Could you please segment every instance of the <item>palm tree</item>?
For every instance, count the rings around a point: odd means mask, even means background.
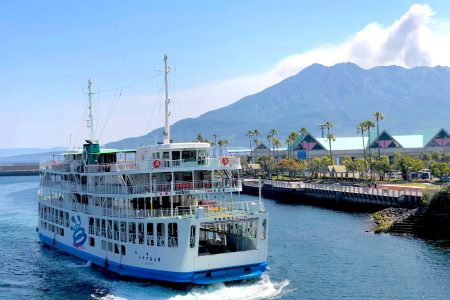
[[[225,148],[225,153],[228,155],[227,145],[229,145],[229,140],[228,139],[224,139],[223,141],[223,145]]]
[[[384,116],[381,112],[377,112],[374,114],[376,121],[377,134],[378,152],[378,158],[379,160],[381,156],[380,153],[379,136],[379,121],[380,121],[384,120]]]
[[[304,127],[302,127],[299,132],[300,132],[300,133],[303,137],[304,139],[304,135],[305,137],[308,133],[308,130]],[[308,146],[307,150],[308,156],[307,160],[308,158],[308,170],[310,167],[310,150]]]
[[[268,142],[269,156],[269,161],[271,156],[270,150],[271,148],[271,140],[273,136],[272,136],[270,132],[266,135],[266,137]]]
[[[219,150],[219,156],[223,156],[222,147],[224,146],[224,142],[223,140],[219,140],[218,142]]]
[[[371,147],[370,143],[371,143],[370,133],[370,129],[375,127],[375,125],[373,121],[372,120],[368,120],[364,122],[365,126],[366,131],[367,129],[368,135],[368,147],[369,165],[370,177],[372,180],[372,162],[371,151]]]
[[[196,141],[199,142],[203,142],[204,140],[204,139],[201,133],[199,133],[198,135],[197,133]]]
[[[364,134],[365,128],[365,122],[360,122],[357,126],[356,128],[358,133],[361,133],[361,135],[363,143],[364,161],[364,171],[368,170],[367,169],[366,151],[365,144]]]
[[[327,129],[327,135],[330,134],[330,129],[334,127],[334,125],[331,121],[327,121],[325,124],[325,126]]]
[[[258,129],[254,129],[253,132],[253,136],[255,137],[254,141],[255,149],[255,163],[257,163],[257,150],[256,148],[257,146],[260,142],[258,138],[260,135],[260,131]]]
[[[247,136],[249,139],[249,145],[250,157],[254,156],[252,154],[252,140],[253,134],[254,134],[252,130],[248,130],[246,136],[247,134]]]
[[[286,141],[287,145],[287,150],[288,158],[290,158],[290,140],[289,136],[288,136],[285,141]]]
[[[333,135],[335,134],[329,133],[327,134],[327,138],[329,142],[329,148],[331,163],[332,164],[334,165],[333,157],[332,152],[331,142],[336,140],[335,136]]]
[[[294,131],[292,132],[291,132],[289,136],[288,137],[288,138],[290,141],[291,146],[293,146],[294,142],[296,141],[299,136],[299,133]],[[293,147],[288,147],[288,151],[290,152],[294,149],[290,149]],[[290,155],[291,157],[293,156],[291,155]]]
[[[216,153],[217,139],[218,135],[217,134],[213,134],[214,139],[214,143],[210,143],[213,144],[214,144],[214,157],[216,157]]]
[[[276,154],[277,160],[278,162],[279,152],[279,147],[282,145],[280,140],[278,138],[274,137],[272,140],[272,144],[273,144],[275,150],[275,146],[277,150],[277,156]]]

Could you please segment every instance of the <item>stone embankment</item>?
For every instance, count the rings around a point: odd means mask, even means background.
[[[437,239],[450,240],[450,215],[446,213],[438,212],[433,211],[426,207],[420,207],[415,209],[399,208],[387,208],[373,214],[373,218],[376,224],[376,226],[371,230],[376,233],[387,233],[399,235],[409,235],[421,237],[428,239]]]

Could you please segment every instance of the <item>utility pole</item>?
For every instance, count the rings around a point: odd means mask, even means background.
[[[170,135],[169,118],[170,114],[169,110],[169,106],[170,100],[168,94],[168,73],[170,72],[169,68],[167,64],[167,55],[164,55],[164,70],[165,90],[165,123],[163,135],[164,135],[164,144],[170,144]]]

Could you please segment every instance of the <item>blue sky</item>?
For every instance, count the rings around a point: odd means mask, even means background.
[[[145,1],[0,1],[0,102],[0,148],[68,146],[70,133],[73,143],[79,143],[85,136],[84,126],[80,126],[85,111],[86,99],[81,90],[90,76],[94,84],[94,90],[105,90],[130,84],[153,76],[157,77],[118,92],[96,94],[96,127],[104,130],[101,139],[103,143],[126,137],[143,134],[161,124],[161,77],[154,70],[162,67],[162,57],[166,52],[175,71],[171,77],[171,88],[176,91],[172,96],[178,102],[173,106],[174,119],[195,116],[208,110],[229,104],[250,93],[256,92],[300,70],[304,64],[329,63],[316,55],[303,59],[301,65],[293,63],[292,71],[258,80],[260,74],[267,74],[287,58],[330,46],[339,47],[350,41],[369,24],[376,22],[383,30],[394,25],[416,1],[391,1]],[[450,6],[447,1],[427,1],[434,14],[427,23],[433,32],[443,35],[449,33]],[[367,67],[386,61],[371,60]],[[334,64],[346,56],[328,62]],[[357,63],[364,65],[360,57],[355,59]],[[262,84],[246,84],[246,80]],[[441,61],[436,57],[430,64]],[[228,94],[235,87],[236,92]]]

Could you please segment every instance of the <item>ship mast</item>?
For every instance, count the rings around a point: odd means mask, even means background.
[[[90,130],[90,139],[93,143],[97,142],[95,140],[94,127],[92,109],[92,96],[93,94],[91,88],[91,81],[89,78],[88,83],[88,95],[89,107],[88,105],[89,113],[89,118],[87,124],[87,126]]]
[[[170,100],[168,94],[168,74],[170,70],[167,64],[167,55],[164,55],[164,63],[165,67],[164,70],[165,90],[165,122],[163,135],[164,137],[164,144],[170,144],[170,135],[169,118],[170,114],[169,110],[169,106]]]

